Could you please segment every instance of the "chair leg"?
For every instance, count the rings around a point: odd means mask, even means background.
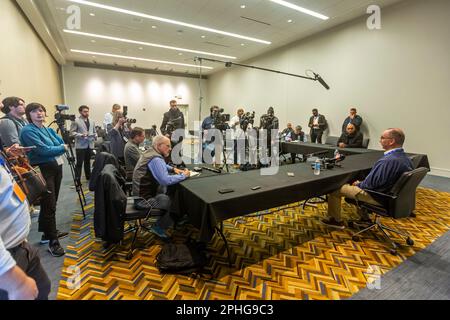
[[[405,233],[398,230],[393,229],[384,225],[380,224],[380,228],[391,231],[392,232],[402,236],[406,238],[409,238],[409,235]]]
[[[138,225],[137,224],[136,228],[130,248],[126,258],[127,260],[131,260],[131,259],[133,256],[133,251],[135,247],[135,245],[137,238],[138,233],[140,230],[140,226]]]
[[[390,237],[386,232],[381,226],[381,224],[379,225],[378,226],[380,230],[383,234],[387,241],[390,242],[394,250],[398,249],[397,248],[397,245]]]
[[[377,227],[377,224],[375,223],[373,224],[372,224],[364,229],[353,234],[352,237],[357,237],[362,234]]]

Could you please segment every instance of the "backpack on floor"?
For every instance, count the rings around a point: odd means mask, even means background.
[[[161,273],[187,274],[198,273],[203,273],[203,269],[207,262],[206,248],[205,244],[192,241],[188,241],[185,243],[165,243],[156,258],[156,265]]]

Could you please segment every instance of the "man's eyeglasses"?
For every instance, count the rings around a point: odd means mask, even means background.
[[[381,136],[380,138],[381,140],[386,139],[394,139],[391,137],[387,137]]]

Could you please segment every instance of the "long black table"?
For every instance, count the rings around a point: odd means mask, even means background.
[[[342,167],[337,167],[330,170],[322,170],[319,176],[315,176],[310,165],[306,163],[301,163],[290,165],[280,166],[277,173],[273,175],[262,175],[262,170],[256,170],[231,174],[211,174],[207,172],[207,176],[189,179],[181,183],[178,189],[178,201],[189,216],[192,224],[200,230],[200,240],[206,242],[210,240],[215,232],[215,228],[221,221],[266,209],[289,204],[329,193],[337,189],[344,184],[351,181],[364,178],[370,171],[373,165],[383,154],[382,152],[373,152],[349,157],[342,163]],[[223,188],[232,188],[234,192],[221,195],[218,190]],[[294,177],[288,176],[287,172],[294,173]],[[261,186],[259,190],[251,190],[257,186]]]
[[[376,161],[383,156],[383,151],[362,149],[363,153],[350,155],[342,162],[342,166],[329,170],[322,170],[319,176],[314,175],[310,164],[302,163],[280,166],[277,173],[273,175],[263,175],[261,170],[255,170],[230,174],[218,174],[203,170],[200,176],[189,179],[180,183],[177,194],[177,199],[182,208],[189,216],[191,223],[200,230],[200,241],[208,242],[214,234],[216,226],[223,221],[232,218],[279,206],[285,205],[330,193],[346,183],[356,180],[363,180],[370,171]],[[408,154],[413,161],[415,167],[429,167],[428,156],[420,154]],[[218,189],[231,188],[234,192],[223,194],[219,194]],[[314,147],[318,149],[323,148],[321,144],[317,146],[305,146],[308,151]],[[288,176],[288,172],[294,173],[294,177]],[[251,190],[257,186],[261,186],[259,190]],[[299,153],[308,153],[303,151]]]

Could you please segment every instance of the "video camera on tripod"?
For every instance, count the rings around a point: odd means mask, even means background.
[[[223,114],[224,110],[225,109],[221,108],[212,112],[211,116],[213,120],[213,124],[215,128],[220,130],[223,131],[229,128],[228,123],[230,120],[230,114]]]
[[[70,115],[63,113],[67,110],[69,110],[69,106],[65,105],[56,105],[55,107],[57,111],[55,114],[55,121],[58,125],[59,128],[60,125],[65,128],[65,121],[75,121],[76,117],[75,115]]]
[[[254,123],[255,115],[255,111],[251,112],[248,112],[243,115],[240,120],[240,126],[243,131],[246,131],[249,124],[253,125]]]
[[[70,136],[70,132],[66,128],[66,121],[76,121],[76,115],[70,115],[63,113],[68,110],[69,110],[69,106],[65,105],[56,105],[55,107],[57,112],[55,114],[55,120],[49,126],[53,123],[57,123],[58,129],[60,133],[64,142],[68,147],[65,155],[70,167],[76,191],[77,192],[81,208],[84,218],[85,216],[85,212],[84,207],[86,204],[86,200],[80,179],[76,178],[75,171],[75,156],[72,145],[73,145],[72,140]]]
[[[128,106],[123,106],[123,117],[126,118],[127,122],[127,123],[132,124],[136,123],[138,121],[135,119],[131,119],[133,118],[129,119],[127,118],[128,110]]]

